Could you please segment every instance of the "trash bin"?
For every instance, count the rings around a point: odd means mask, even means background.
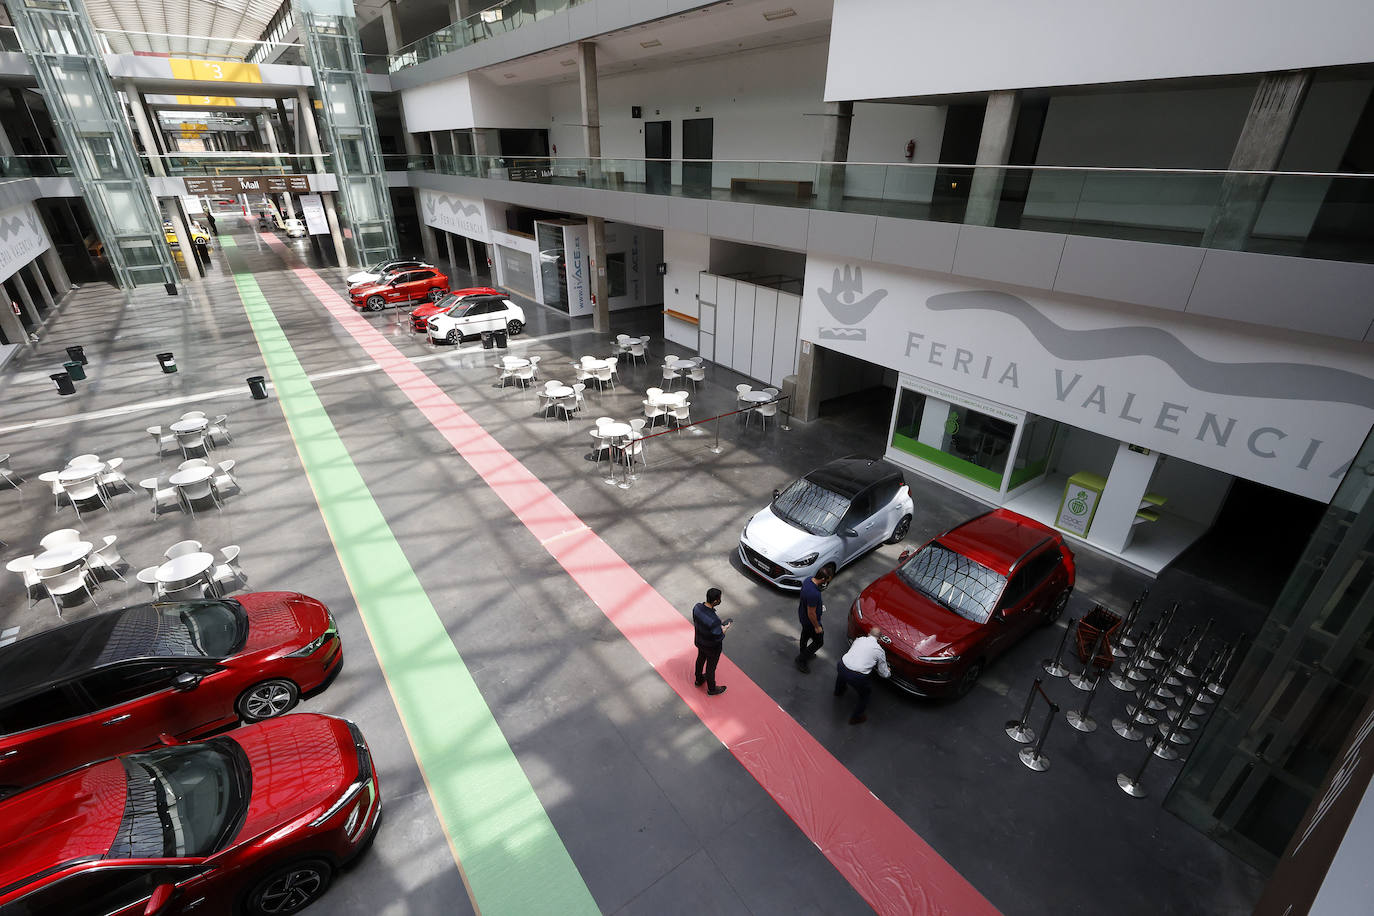
[[[482,345],[484,349],[493,349],[495,345],[495,336],[493,331],[483,331],[481,334]]]
[[[173,373],[177,372],[177,368],[173,352],[156,353],[157,358],[164,373]]]
[[[261,376],[253,376],[246,379],[252,398],[256,400],[262,400],[267,398],[267,390],[265,377]]]
[[[76,390],[71,378],[67,372],[49,375],[56,384],[59,395],[65,396],[74,394]]]
[[[502,349],[506,349],[508,345],[508,337],[506,329],[499,329],[492,332],[494,339],[496,348]]]
[[[76,380],[83,380],[87,377],[84,368],[80,362],[74,360],[65,362],[64,361],[63,366],[70,378]]]
[[[69,360],[78,362],[84,366],[88,361],[84,354],[84,347],[81,345],[73,345],[66,347],[66,353]]]

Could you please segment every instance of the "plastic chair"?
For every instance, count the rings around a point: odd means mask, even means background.
[[[120,469],[124,461],[123,457],[110,459],[106,464],[106,469],[99,475],[98,483],[108,494],[114,486],[119,485],[131,491],[132,489],[125,475]]]
[[[157,581],[156,574],[158,569],[157,565],[140,569],[136,576],[136,580],[150,587],[151,597],[155,600],[162,595],[161,583]]]
[[[182,420],[186,420],[203,419],[207,417],[207,412],[200,410],[192,410],[183,413],[179,419]]]
[[[17,490],[21,487],[14,479],[16,475],[9,466],[11,456],[8,453],[4,454],[0,454],[0,478],[11,487]]]
[[[206,583],[202,578],[171,589],[163,587],[162,592],[162,598],[170,600],[204,598],[206,591]]]
[[[98,484],[98,477],[94,475],[90,478],[63,485],[62,486],[71,505],[76,512],[79,519],[83,518],[80,508],[79,503],[93,499],[97,500],[108,510],[108,506]]]
[[[522,388],[532,385],[535,378],[536,372],[534,365],[517,368],[512,374],[514,379],[519,383]]]
[[[666,417],[667,411],[664,407],[654,403],[647,398],[642,401],[643,407],[643,414],[649,425],[653,425],[658,417]]]
[[[662,368],[662,380],[665,384],[665,387],[678,380],[680,376],[677,370],[671,368],[665,363]]]
[[[204,430],[185,434],[176,433],[176,441],[182,452],[184,458],[190,457],[189,450],[200,449],[203,454],[208,454],[208,446]]]
[[[169,503],[179,508],[180,504],[177,492],[174,488],[160,488],[158,478],[152,477],[140,481],[138,485],[149,493],[153,504],[150,510],[155,516],[160,514],[162,506]]]
[[[178,465],[178,471],[196,467],[210,467],[210,462],[205,458],[193,458],[184,461]]]
[[[88,453],[76,456],[68,462],[68,467],[77,467],[85,465],[94,465],[102,463],[97,455]]]
[[[81,532],[72,528],[62,528],[46,534],[39,542],[40,546],[48,550],[64,544],[75,543],[81,540]]]
[[[150,426],[146,430],[149,435],[155,440],[158,446],[158,456],[162,457],[166,448],[177,445],[177,440],[175,435],[164,435],[161,426]]]
[[[646,351],[644,344],[638,341],[635,341],[630,344],[629,352],[633,361],[635,360],[647,362]]]
[[[614,374],[610,364],[603,362],[595,368],[595,374],[599,387],[603,389],[608,382],[614,389]]]
[[[232,472],[236,464],[235,460],[229,459],[218,463],[215,467],[218,472],[211,480],[212,486],[217,493],[221,493],[230,486],[237,492],[242,492],[242,487]]]
[[[165,559],[170,560],[180,556],[202,551],[202,543],[196,540],[184,540],[174,544],[165,551],[163,555]]]
[[[212,443],[219,444],[218,441],[222,437],[226,442],[232,443],[233,439],[227,427],[227,415],[219,415],[214,418],[205,431]]]
[[[737,398],[737,405],[744,403],[743,399],[743,395],[751,391],[753,386],[746,384],[740,384],[736,386]]]
[[[6,563],[6,570],[21,575],[29,602],[30,609],[35,602],[34,592],[41,584],[41,580],[37,572],[33,567],[34,555],[27,555],[12,559]]]
[[[599,463],[603,456],[609,458],[610,454],[611,446],[610,440],[602,434],[599,427],[591,429],[590,433],[594,441],[594,457],[596,466],[599,467]]]
[[[685,424],[690,424],[690,402],[684,398],[672,407],[670,412],[675,421],[679,429]]]
[[[778,410],[778,404],[775,402],[768,402],[755,407],[751,413],[757,413],[761,418],[765,431],[767,426],[767,419],[770,417],[776,417]]]
[[[247,577],[237,561],[241,548],[237,545],[230,545],[220,549],[225,562],[217,565],[213,568],[210,578],[212,588],[219,594],[224,594],[223,584],[233,584],[246,583]]]
[[[194,501],[209,498],[213,503],[218,512],[221,504],[212,482],[212,477],[207,479],[184,485],[177,485],[176,487],[183,501],[195,517]]]
[[[698,390],[698,384],[705,381],[705,370],[703,366],[699,364],[696,367],[688,371],[687,377],[692,383],[694,390]]]
[[[39,573],[41,581],[61,620],[62,606],[59,599],[78,591],[84,591],[96,606],[99,606],[86,580],[87,570],[83,564],[71,569],[46,575]]]
[[[122,581],[126,581],[117,566],[125,562],[115,545],[118,537],[114,535],[103,536],[103,545],[95,549],[90,560],[91,569],[107,569]]]
[[[559,405],[563,410],[565,422],[570,420],[572,414],[581,412],[585,405],[585,401],[584,392],[587,386],[584,382],[579,382],[571,386],[574,393],[570,404],[566,398]]]
[[[550,414],[556,412],[556,399],[551,394],[552,389],[563,386],[561,382],[556,380],[549,380],[544,383],[543,389],[538,396],[542,402],[541,411],[546,420]]]
[[[54,507],[55,511],[60,510],[61,499],[65,494],[65,490],[59,480],[57,471],[49,471],[39,475],[39,480],[50,485],[52,495],[54,499]]]

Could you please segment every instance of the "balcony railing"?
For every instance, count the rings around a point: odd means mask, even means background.
[[[225,152],[221,153],[171,153],[160,157],[170,177],[275,175],[314,173],[316,157],[309,155]],[[145,174],[152,176],[153,171],[147,156],[142,156]],[[325,154],[320,157],[323,161],[325,169],[329,169],[330,155]]]
[[[971,223],[1007,228],[1193,246],[1216,247],[1347,261],[1374,262],[1374,175],[1342,173],[1248,172],[1092,168],[755,161],[481,157],[438,155],[407,158],[406,169],[482,178],[634,192],[684,198],[753,203],[942,222]],[[1228,216],[1238,207],[1250,207],[1255,227],[1241,239],[1223,240],[1208,233],[1221,213],[1222,188],[1229,188]],[[1235,203],[1238,182],[1250,203]],[[985,204],[970,206],[970,194]]]
[[[527,24],[565,10],[586,0],[503,0],[479,11],[432,34],[404,46],[390,60],[390,71],[395,72],[424,62],[494,36],[510,32]]]
[[[73,174],[69,159],[65,156],[37,155],[24,155],[20,156],[0,156],[0,179],[6,179],[36,177],[65,177]]]

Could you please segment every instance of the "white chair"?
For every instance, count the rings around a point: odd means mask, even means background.
[[[209,437],[212,443],[218,445],[221,438],[230,443],[233,441],[232,436],[229,431],[227,425],[227,415],[217,415],[205,430],[205,434]]]
[[[780,394],[780,390],[774,387],[769,387],[764,389],[763,388],[763,392],[768,395],[772,398],[777,398]]]
[[[185,460],[178,465],[178,471],[196,467],[210,467],[210,462],[205,458],[194,458]]]
[[[88,453],[76,456],[69,461],[67,466],[72,468],[81,466],[101,464],[98,455]]]
[[[575,381],[584,383],[595,379],[595,373],[586,368],[581,362],[575,362],[571,364],[575,373]]]
[[[633,341],[630,345],[629,352],[633,361],[635,360],[647,362],[646,352],[644,344],[639,341]]]
[[[618,366],[618,359],[613,356],[607,360],[607,362],[613,388],[615,383],[619,381]]]
[[[240,547],[236,545],[230,545],[220,549],[225,562],[214,567],[211,577],[211,583],[217,592],[223,593],[223,584],[246,584],[248,578],[237,561],[240,554]]]
[[[162,587],[162,598],[170,600],[205,598],[206,583],[202,578],[172,588]]]
[[[678,401],[671,409],[670,413],[679,429],[686,425],[690,424],[690,402],[684,398]]]
[[[103,536],[103,545],[94,550],[89,563],[92,569],[107,569],[122,581],[126,581],[117,567],[125,562],[115,545],[118,537],[114,535]]]
[[[587,385],[581,381],[572,386],[574,394],[571,399],[564,399],[560,405],[563,411],[565,421],[570,420],[572,414],[581,412],[585,405],[585,400],[584,393]]]
[[[208,454],[208,446],[204,431],[196,431],[196,432],[176,434],[176,441],[182,452],[184,458],[190,457],[189,451],[199,449],[203,454]]]
[[[498,380],[500,387],[505,387],[507,380],[515,378],[517,370],[503,363],[500,368],[501,370]]]
[[[517,383],[523,388],[527,387],[533,384],[536,374],[535,366],[533,364],[515,369],[512,374]]]
[[[650,350],[649,344],[652,338],[647,335],[641,337],[639,342],[647,361]]]
[[[694,390],[698,390],[698,384],[705,381],[705,371],[704,367],[700,363],[687,372],[687,378],[692,382]]]
[[[538,378],[538,367],[541,357],[537,356],[529,356],[530,367],[533,371],[533,378]]]
[[[0,454],[0,479],[15,489],[20,489],[20,485],[13,480],[17,476],[9,466],[11,456],[7,453],[5,454]]]
[[[653,425],[658,418],[666,416],[667,412],[665,408],[646,398],[642,401],[643,407],[643,414],[649,425]]]
[[[643,448],[642,433],[635,430],[620,449],[621,458],[631,467],[636,461],[643,465]]]
[[[6,569],[11,572],[21,575],[29,602],[30,609],[35,602],[34,592],[41,586],[41,580],[37,572],[33,567],[34,555],[27,555],[15,558],[7,562]]]
[[[757,413],[762,419],[764,429],[766,430],[768,417],[776,417],[778,410],[778,406],[777,402],[769,402],[760,405],[753,410],[752,413]]]
[[[99,501],[101,505],[108,509],[108,505],[98,483],[98,477],[94,475],[89,478],[62,485],[70,503],[80,519],[82,517],[79,503],[94,499]]]
[[[737,398],[737,405],[744,404],[743,395],[751,391],[753,386],[746,384],[740,384],[736,386]]]
[[[237,463],[232,458],[218,463],[215,467],[218,473],[212,477],[211,482],[213,488],[217,494],[221,494],[227,489],[231,487],[237,492],[242,492],[242,487],[232,472]]]
[[[163,434],[161,426],[150,426],[146,430],[149,435],[155,440],[158,446],[158,451],[159,457],[162,457],[166,448],[176,446],[177,442],[175,435],[167,435]]]
[[[543,390],[537,395],[542,402],[541,411],[546,419],[551,413],[556,412],[556,405],[557,399],[550,394],[554,388],[562,387],[562,382],[555,380],[549,380],[544,383]]]
[[[65,490],[58,478],[59,471],[49,471],[39,475],[39,480],[49,484],[54,501],[54,507],[55,511],[59,510],[62,497],[65,496]]]
[[[165,559],[170,560],[180,556],[202,551],[202,543],[197,540],[184,540],[174,544],[165,551],[163,555]]]
[[[207,413],[205,411],[197,410],[192,410],[184,413],[180,416],[179,420],[186,420],[203,419],[207,417]]]
[[[158,566],[152,566],[141,569],[137,574],[136,580],[150,587],[151,597],[155,600],[162,596],[162,591],[161,586],[156,577]]]
[[[679,379],[679,374],[677,370],[671,368],[665,363],[662,368],[662,380],[665,384],[665,387]]]
[[[614,377],[611,365],[603,361],[596,366],[595,375],[598,384],[603,390],[608,383],[614,388]]]
[[[40,545],[45,550],[49,550],[64,544],[76,543],[81,540],[81,532],[72,528],[64,528],[49,533],[39,540]]]
[[[149,493],[153,504],[150,510],[155,516],[160,514],[162,507],[169,504],[180,508],[179,498],[175,488],[159,488],[159,480],[155,477],[140,480],[139,486]]]
[[[41,582],[53,603],[60,620],[62,607],[59,599],[79,591],[84,591],[94,604],[98,607],[92,591],[86,580],[87,570],[83,564],[68,570],[46,574],[39,572]]]
[[[125,475],[120,469],[124,461],[123,457],[110,459],[106,464],[105,470],[100,473],[98,480],[99,485],[108,495],[114,486],[121,486],[128,490],[132,490]]]
[[[194,501],[209,498],[217,510],[221,507],[220,501],[214,488],[212,477],[184,485],[175,485],[177,489],[181,499],[194,517],[196,513],[194,506]]]

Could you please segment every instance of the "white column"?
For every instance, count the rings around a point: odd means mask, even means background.
[[[57,285],[59,298],[72,288],[72,284],[67,274],[56,249],[50,245],[43,253],[42,257],[52,280]]]
[[[31,295],[20,274],[16,273],[11,278],[14,283],[19,294],[20,302],[36,332],[41,320]]]
[[[972,177],[965,217],[967,224],[993,226],[995,222],[1019,109],[1019,93],[1015,90],[999,90],[989,93],[977,156],[977,166]]]
[[[1104,491],[1098,503],[1088,535],[1088,540],[1114,552],[1120,552],[1129,544],[1135,519],[1159,460],[1159,454],[1152,450],[1147,454],[1131,450],[1128,443],[1120,442]]]
[[[36,261],[32,261],[26,267],[48,309],[51,310],[55,304],[53,297],[43,276],[37,265]]]
[[[2,303],[0,307],[0,327],[9,343],[17,345],[23,345],[28,343],[27,333],[24,329],[19,318],[13,311],[9,303]]]
[[[332,192],[320,192],[337,260],[340,268],[348,267],[348,256],[340,228]]]

